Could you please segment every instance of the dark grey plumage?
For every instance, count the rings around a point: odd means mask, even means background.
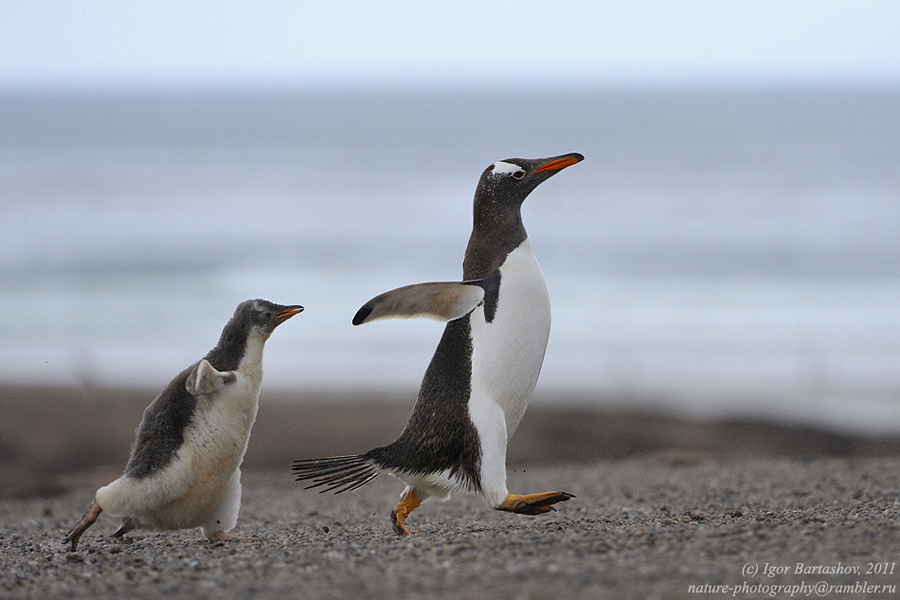
[[[198,363],[194,363],[180,373],[168,384],[145,410],[133,444],[130,457],[124,473],[131,478],[142,478],[166,466],[183,443],[185,431],[192,419],[197,399],[186,390],[185,382]],[[262,326],[269,334],[288,317],[277,317],[289,309],[302,307],[284,306],[260,299],[241,302],[224,328],[217,345],[204,357],[217,371],[236,371],[244,355],[250,329],[254,326]]]
[[[405,428],[396,441],[386,446],[376,448],[360,455],[330,459],[296,460],[292,468],[297,481],[314,481],[307,489],[329,485],[335,481],[338,474],[342,475],[341,483],[347,485],[341,490],[339,486],[327,487],[322,491],[340,492],[359,487],[374,479],[383,468],[411,474],[426,474],[446,470],[459,479],[462,487],[478,490],[480,484],[476,467],[480,451],[477,434],[469,422],[467,403],[470,390],[469,378],[460,374],[470,373],[471,343],[468,334],[468,320],[459,319],[448,323],[438,348],[426,372],[414,410]]]

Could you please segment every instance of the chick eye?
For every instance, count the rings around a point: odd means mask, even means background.
[[[523,178],[525,174],[525,171],[521,170],[520,171],[516,171],[512,173],[512,177],[518,180]]]
[[[273,316],[274,315],[270,312],[266,312],[265,315],[266,320],[270,320]]]

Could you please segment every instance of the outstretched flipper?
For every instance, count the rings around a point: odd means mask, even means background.
[[[443,321],[449,321],[461,318],[483,303],[485,298],[485,279],[467,282],[437,282],[408,285],[380,294],[363,305],[353,318],[353,324],[357,325],[384,318],[402,318],[425,317]]]
[[[559,502],[566,501],[576,496],[563,492],[546,492],[526,495],[507,495],[504,501],[497,509],[503,511],[534,516],[555,510],[552,505]]]
[[[210,394],[218,391],[236,380],[236,375],[232,371],[222,372],[215,369],[206,359],[202,359],[197,364],[187,378],[185,384],[186,390],[193,396]]]

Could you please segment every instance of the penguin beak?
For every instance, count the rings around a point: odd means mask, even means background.
[[[303,311],[304,307],[297,305],[285,307],[282,311],[275,315],[275,319],[279,321],[287,319]]]
[[[583,155],[575,153],[565,155],[549,159],[534,171],[535,174],[545,171],[557,171],[576,164],[584,159]]]

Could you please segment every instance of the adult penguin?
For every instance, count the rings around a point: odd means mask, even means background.
[[[541,369],[550,330],[550,303],[546,284],[523,225],[520,208],[528,195],[542,182],[584,158],[577,153],[543,159],[508,159],[491,164],[482,174],[474,197],[474,225],[463,263],[463,281],[415,284],[386,292],[367,302],[352,319],[355,326],[381,318],[423,316],[448,321],[434,356],[424,376],[414,410],[403,432],[395,442],[358,455],[295,461],[292,469],[298,481],[313,481],[309,488],[320,486],[337,493],[358,488],[386,471],[408,484],[391,514],[394,531],[400,535],[411,533],[404,524],[409,513],[430,497],[447,499],[454,488],[479,493],[490,508],[533,516],[553,510],[552,505],[574,496],[559,491],[522,495],[509,494],[506,484],[506,448],[527,407]]]

